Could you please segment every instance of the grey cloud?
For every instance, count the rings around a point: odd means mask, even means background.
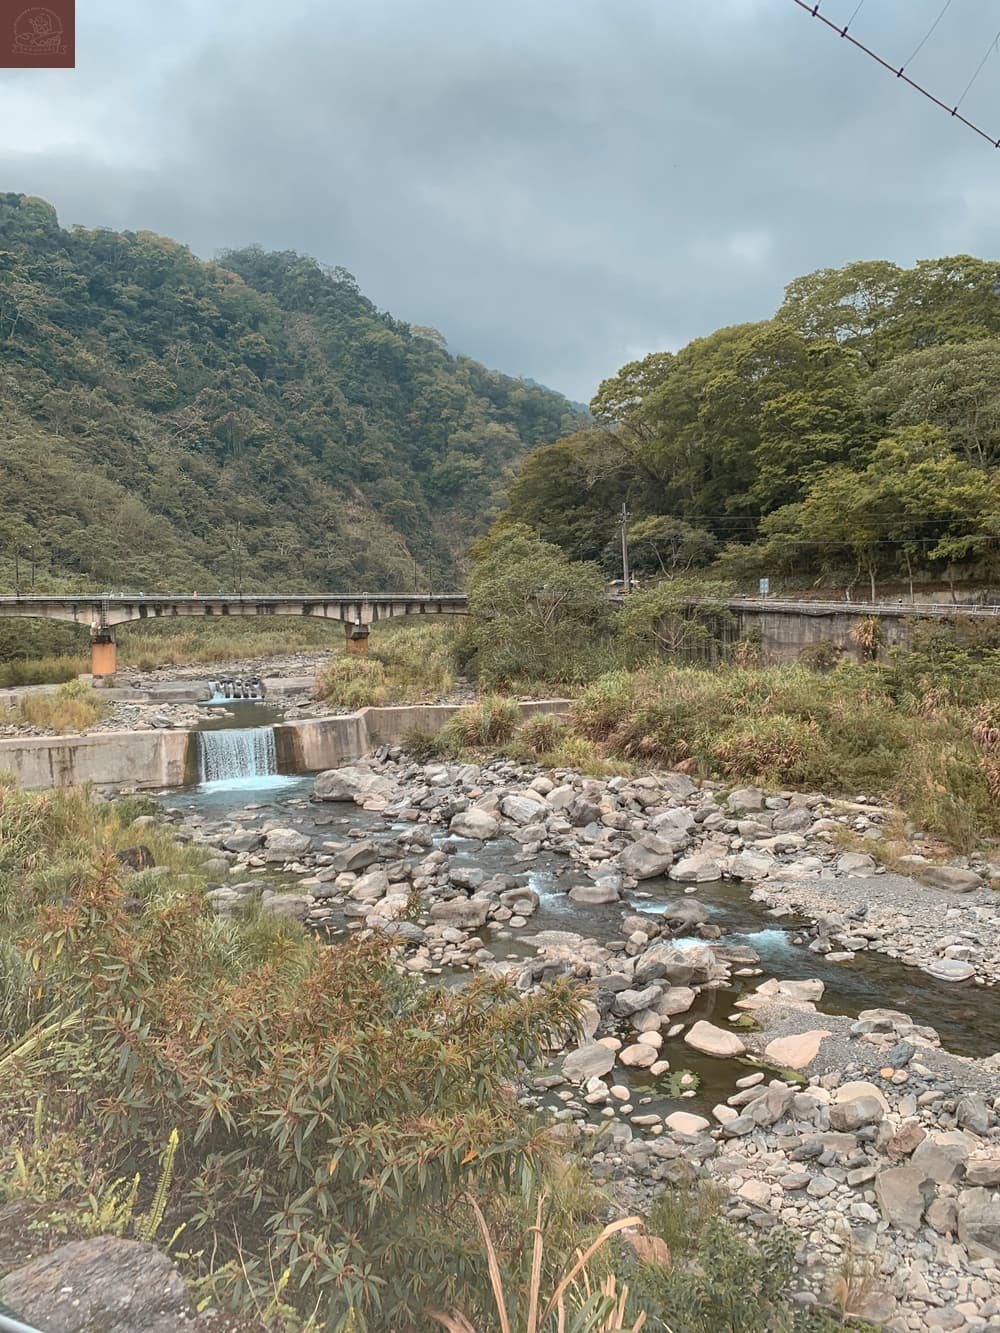
[[[774,311],[785,282],[802,272],[862,257],[914,258],[960,250],[995,253],[996,160],[989,149],[785,0],[563,0],[472,5],[454,0],[370,0],[363,6],[328,3],[134,6],[126,23],[120,4],[100,0],[80,20],[80,70],[33,85],[20,74],[0,84],[0,111],[44,96],[46,125],[62,116],[75,130],[71,148],[27,124],[0,149],[3,186],[50,197],[64,221],[165,231],[205,255],[250,241],[302,251],[352,270],[368,295],[400,317],[440,327],[455,347],[505,371],[529,375],[583,399],[627,358]],[[962,87],[994,34],[975,0],[957,0],[913,69],[946,91]],[[893,59],[904,59],[940,11],[938,0],[884,0],[861,7],[857,33]],[[968,112],[988,120],[1000,62],[996,55],[969,96]],[[857,0],[825,0],[822,10],[843,23]]]

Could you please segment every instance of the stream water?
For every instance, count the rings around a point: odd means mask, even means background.
[[[807,948],[801,934],[806,922],[776,917],[765,905],[752,901],[748,885],[722,881],[699,885],[695,899],[723,931],[723,944],[750,946],[759,956],[762,976],[734,978],[732,987],[702,992],[692,1010],[678,1018],[684,1025],[704,1017],[725,1028],[735,1000],[769,976],[785,979],[819,978],[826,984],[819,1011],[853,1017],[866,1008],[896,1008],[938,1031],[945,1050],[978,1058],[1000,1050],[1000,1008],[993,993],[980,987],[939,982],[922,971],[877,953],[859,952],[851,962],[832,963]],[[655,913],[684,895],[684,886],[665,880],[650,880],[625,893],[622,903],[583,908],[568,901],[567,890],[588,877],[564,856],[546,851],[525,861],[520,844],[505,838],[488,843],[451,839],[449,865],[477,867],[489,874],[514,875],[538,892],[541,905],[521,931],[485,927],[477,933],[499,962],[527,959],[536,953],[528,938],[545,929],[572,931],[600,943],[621,938],[622,911]],[[378,841],[393,842],[403,825],[393,825],[378,814],[340,805],[313,805],[309,800],[312,777],[290,777],[259,771],[251,777],[218,779],[186,791],[170,793],[166,804],[199,821],[204,832],[226,828],[238,811],[245,826],[281,823],[320,838],[336,838],[356,829]],[[635,1094],[651,1100],[641,1108],[662,1113],[679,1107],[708,1109],[731,1093],[735,1079],[747,1071],[741,1063],[699,1055],[678,1038],[665,1041],[661,1052],[675,1070],[691,1070],[701,1081],[695,1097],[682,1100],[666,1095],[663,1083],[636,1068],[622,1072]],[[445,984],[465,984],[470,971],[456,968],[435,978]],[[447,836],[441,831],[434,839],[437,846]]]

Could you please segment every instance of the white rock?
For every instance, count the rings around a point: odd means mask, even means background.
[[[733,1033],[725,1031],[701,1019],[693,1025],[684,1035],[684,1042],[702,1053],[723,1057],[732,1057],[744,1054],[746,1050],[745,1044]]]

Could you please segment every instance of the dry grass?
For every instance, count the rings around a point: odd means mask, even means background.
[[[8,710],[3,720],[30,725],[42,729],[61,733],[89,730],[108,713],[108,703],[90,686],[71,680],[53,692],[28,695],[22,699],[16,709]]]

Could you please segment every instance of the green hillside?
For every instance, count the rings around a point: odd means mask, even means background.
[[[408,325],[375,308],[350,275],[290,252],[236,251],[208,264],[171,239],[156,234],[61,228],[50,204],[14,193],[0,196],[0,588],[94,586],[135,590],[363,590],[448,588],[460,582],[468,542],[488,527],[525,452],[578,428],[581,417],[561,395],[447,353],[440,333]]]

